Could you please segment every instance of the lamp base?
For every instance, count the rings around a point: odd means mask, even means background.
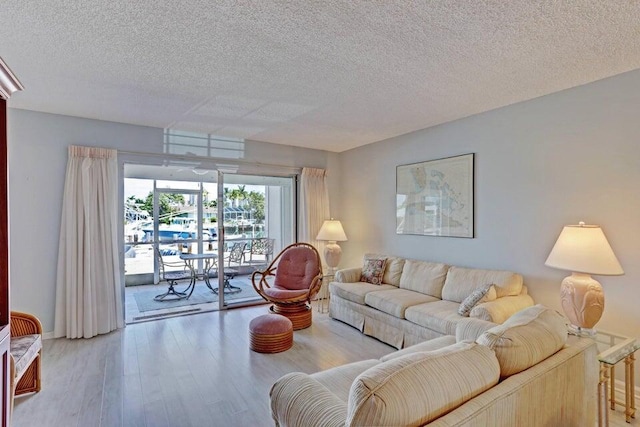
[[[324,256],[327,266],[331,272],[335,272],[336,268],[340,262],[341,256],[342,251],[339,245],[334,241],[328,241],[324,249]]]
[[[561,288],[561,304],[563,309],[571,324],[579,330],[592,330],[595,325],[601,318],[604,308],[604,295],[601,284],[588,274],[580,273],[572,273],[572,275],[567,277],[562,281]]]

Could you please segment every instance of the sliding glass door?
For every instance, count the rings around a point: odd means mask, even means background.
[[[127,322],[154,317],[156,312],[141,307],[147,302],[141,292],[151,286],[161,287],[158,260],[154,255],[158,250],[165,261],[175,261],[178,269],[183,260],[196,276],[195,292],[189,299],[178,304],[157,304],[163,308],[175,305],[182,305],[177,310],[196,312],[265,302],[254,290],[251,281],[251,274],[266,267],[281,250],[296,240],[295,205],[295,176],[284,177],[228,172],[224,173],[211,169],[125,164],[124,198],[125,293],[133,301],[125,301],[127,306],[139,311],[127,316]],[[198,298],[207,303],[198,304]]]
[[[218,183],[218,216],[224,219],[220,224],[220,232],[219,251],[225,255],[221,258],[219,286],[221,292],[220,307],[239,305],[264,301],[253,289],[251,282],[251,275],[255,270],[264,270],[282,249],[295,241],[295,178],[225,173],[220,172]]]

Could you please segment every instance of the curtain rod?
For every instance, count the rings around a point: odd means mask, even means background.
[[[252,162],[244,160],[213,157],[208,157],[196,156],[173,154],[140,152],[124,150],[117,150],[118,154],[130,155],[134,156],[155,157],[168,160],[178,160],[200,162],[220,163],[231,164],[248,165],[246,166],[286,169],[290,170],[296,173],[300,173],[302,171],[302,167],[297,167],[273,164],[258,162]]]

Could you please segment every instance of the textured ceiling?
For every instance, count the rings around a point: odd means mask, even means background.
[[[218,135],[340,151],[572,87],[634,69],[640,68],[640,0],[554,1],[513,0],[457,1],[275,1],[59,0],[1,0],[0,53],[26,87],[12,98],[12,107],[156,127],[199,131]]]

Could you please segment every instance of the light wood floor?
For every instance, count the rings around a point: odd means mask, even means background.
[[[250,352],[248,342],[248,325],[251,319],[267,311],[266,305],[219,312],[212,312],[130,325],[123,330],[88,340],[45,340],[43,352],[43,387],[40,393],[16,399],[13,420],[13,427],[30,426],[172,426],[272,426],[268,395],[272,383],[286,372],[299,371],[310,373],[358,360],[381,357],[394,349],[314,310],[313,327],[295,332],[293,348],[283,353],[267,355]],[[620,411],[611,412],[611,426],[627,426]],[[630,425],[638,425],[637,419]]]

